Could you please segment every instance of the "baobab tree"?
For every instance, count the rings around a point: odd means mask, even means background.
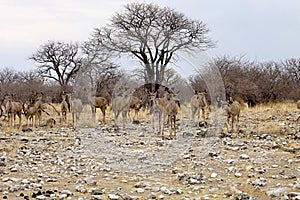
[[[123,11],[115,14],[108,25],[100,28],[96,28],[92,35],[92,39],[99,41],[99,44],[106,47],[108,50],[133,56],[135,58],[141,63],[145,71],[145,81],[149,83],[157,83],[161,84],[163,82],[167,65],[171,62],[175,52],[181,50],[191,52],[194,50],[205,50],[215,45],[207,36],[209,30],[203,22],[198,20],[193,20],[181,13],[167,7],[160,7],[154,4],[140,3],[130,3],[125,5]]]

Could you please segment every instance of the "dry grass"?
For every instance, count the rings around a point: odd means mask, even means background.
[[[258,105],[252,108],[243,107],[241,112],[240,125],[242,129],[258,133],[267,133],[279,135],[287,131],[291,131],[289,125],[292,124],[297,124],[298,117],[300,116],[299,112],[296,107],[296,102],[284,102],[282,103],[269,103]],[[92,127],[98,122],[102,120],[102,114],[101,110],[97,107],[96,113],[96,117],[97,118],[93,119],[91,109],[89,105],[84,105],[84,109],[80,116],[80,119],[78,125],[80,127]],[[50,106],[45,110],[51,115],[49,116],[43,113],[43,124],[45,124],[48,118],[54,118],[56,121],[56,126],[61,127],[68,126],[72,126],[72,117],[70,112],[67,113],[67,121],[63,124],[61,118]],[[191,109],[189,104],[182,104],[180,108],[178,117],[179,121],[190,121],[191,117]],[[146,110],[141,109],[139,113],[139,121],[149,121],[149,109],[144,109]],[[107,109],[106,124],[113,124],[113,118],[114,120],[113,112],[109,106]],[[2,119],[3,128],[6,130],[8,129],[7,125],[7,121]],[[26,119],[22,116],[22,126],[25,127],[26,123]],[[212,108],[213,112],[220,114],[223,114],[216,108]],[[60,104],[53,104],[56,109],[60,112]],[[131,110],[130,115],[131,120],[135,111]],[[118,120],[122,120],[121,116]]]
[[[241,122],[243,129],[247,132],[254,132],[258,134],[271,134],[280,135],[288,133],[286,132],[296,131],[292,129],[297,125],[297,121],[299,116],[299,112],[296,107],[296,103],[292,102],[283,102],[281,103],[271,103],[261,104],[256,106],[252,108],[246,108],[241,111]]]

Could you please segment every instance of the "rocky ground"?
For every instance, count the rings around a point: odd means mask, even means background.
[[[208,127],[194,127],[186,117],[182,116],[179,122],[180,127],[176,139],[163,138],[153,131],[147,120],[143,119],[137,124],[126,123],[125,128],[116,131],[110,124],[98,124],[94,127],[79,127],[75,130],[67,126],[60,126],[52,129],[38,128],[30,132],[24,132],[16,130],[3,130],[0,134],[0,198],[5,199],[152,199],[232,199],[236,200],[251,199],[300,199],[300,126],[298,120],[299,114],[291,108],[274,105],[249,109],[243,109],[241,118],[240,130],[229,133],[224,128],[222,122],[215,122],[221,118],[212,116]]]

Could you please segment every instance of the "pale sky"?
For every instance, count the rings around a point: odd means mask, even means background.
[[[47,40],[80,42],[88,40],[89,36],[95,28],[105,25],[115,12],[122,10],[122,6],[129,2],[152,2],[162,6],[167,6],[183,13],[193,19],[202,20],[210,30],[209,36],[215,41],[217,41],[217,47],[208,51],[207,54],[211,57],[226,55],[233,56],[245,55],[247,59],[258,61],[278,61],[290,58],[300,58],[300,0],[157,0],[147,1],[111,0],[107,1],[101,0],[0,0],[0,68],[11,67],[17,70],[28,70],[36,68],[33,62],[28,60],[28,57],[32,55],[40,45],[47,43]]]

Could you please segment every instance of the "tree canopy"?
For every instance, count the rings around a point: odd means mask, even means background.
[[[72,78],[76,75],[80,68],[82,63],[82,56],[79,55],[79,45],[76,43],[68,43],[56,41],[49,41],[42,46],[29,58],[38,63],[38,69],[41,74],[44,78],[48,78],[57,81],[60,85],[62,90],[68,90],[68,84]]]
[[[111,23],[104,27],[96,28],[91,36],[108,49],[116,52],[129,54],[138,59],[145,69],[145,81],[151,83],[162,83],[164,79],[164,75],[166,67],[170,63],[175,52],[181,50],[192,52],[196,49],[205,50],[215,45],[207,35],[209,30],[204,22],[197,20],[193,20],[181,13],[167,7],[160,7],[156,4],[136,3],[130,3],[124,6],[124,10],[115,14],[111,19]]]

